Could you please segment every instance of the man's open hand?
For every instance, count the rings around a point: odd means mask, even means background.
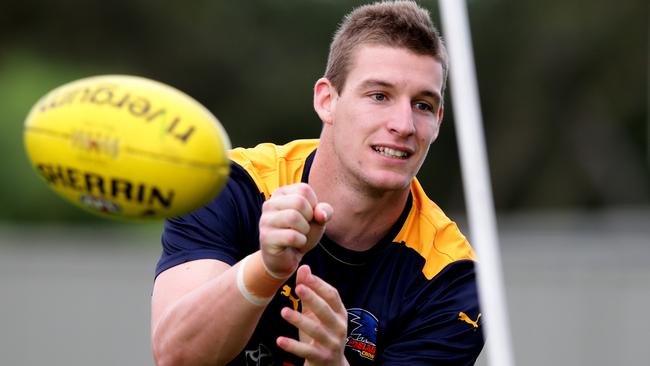
[[[305,365],[333,366],[348,365],[344,355],[347,333],[347,312],[337,290],[329,284],[311,273],[309,266],[303,265],[298,270],[296,281],[296,291],[302,303],[302,312],[298,312],[287,307],[282,309],[281,314],[283,318],[299,329],[300,339],[296,340],[285,337],[278,337],[277,342],[278,346],[286,351],[294,354],[305,359]]]

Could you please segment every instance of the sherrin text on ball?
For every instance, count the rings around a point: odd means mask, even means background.
[[[24,135],[25,148],[31,164],[52,189],[69,201],[91,212],[110,217],[128,219],[155,219],[180,215],[196,209],[216,196],[226,183],[230,166],[226,151],[231,148],[228,136],[220,123],[212,113],[188,95],[168,85],[141,77],[122,75],[103,75],[81,79],[61,86],[48,93],[33,106],[25,122]]]

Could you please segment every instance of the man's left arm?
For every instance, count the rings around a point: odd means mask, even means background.
[[[305,365],[314,366],[344,366],[349,365],[344,355],[347,333],[347,312],[337,290],[332,286],[320,278],[312,274],[309,266],[304,265],[298,268],[296,279],[296,291],[302,301],[302,312],[287,308],[282,309],[281,314],[284,319],[298,328],[300,336],[298,340],[280,336],[277,340],[278,346],[287,351],[305,359]]]

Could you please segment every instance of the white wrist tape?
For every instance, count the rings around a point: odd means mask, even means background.
[[[244,273],[246,265],[249,259],[249,255],[243,259],[241,264],[238,269],[237,274],[237,286],[240,292],[245,299],[251,303],[255,305],[262,306],[268,305],[271,301],[273,297],[263,298],[257,296],[249,292],[245,285],[244,280]],[[273,276],[270,272],[269,274]]]

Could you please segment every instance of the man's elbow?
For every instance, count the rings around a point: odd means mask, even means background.
[[[193,358],[186,345],[180,344],[164,339],[164,337],[160,335],[160,332],[155,332],[152,337],[152,350],[154,361],[157,366],[184,365],[200,365],[199,361]]]
[[[175,342],[163,339],[164,337],[156,331],[152,337],[152,350],[154,361],[157,366],[184,366],[213,365],[224,365],[230,360],[225,360],[221,358],[216,354],[207,354],[194,349],[190,344],[183,342]]]
[[[183,353],[183,346],[172,347],[174,346],[165,346],[169,343],[162,340],[159,332],[155,332],[152,336],[152,342],[151,344],[154,361],[157,366],[176,365],[183,365],[188,364],[189,361]]]
[[[197,363],[192,363],[190,359],[183,354],[183,352],[179,352],[173,351],[169,352],[157,351],[155,347],[154,348],[153,357],[154,355],[154,361],[157,366],[185,365],[191,365]]]

